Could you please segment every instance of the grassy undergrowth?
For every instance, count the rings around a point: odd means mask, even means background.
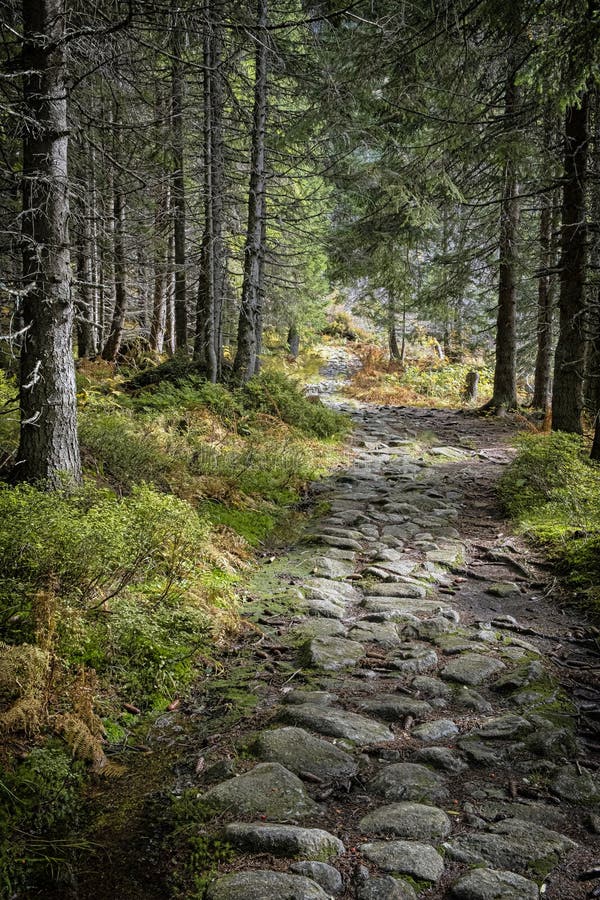
[[[372,344],[362,344],[354,348],[362,360],[362,367],[356,373],[345,392],[359,401],[384,404],[441,407],[459,407],[465,405],[464,392],[467,373],[476,370],[479,374],[479,402],[484,402],[492,394],[493,374],[491,369],[476,360],[460,363],[437,359],[430,354],[406,358],[405,362],[390,361],[388,352]]]
[[[128,382],[105,363],[84,363],[78,377],[81,443],[86,482],[80,491],[48,493],[31,486],[0,486],[0,733],[2,738],[0,789],[0,895],[25,896],[48,877],[55,882],[68,865],[80,783],[90,768],[101,774],[119,775],[118,768],[106,760],[111,743],[127,741],[135,732],[141,713],[156,714],[181,696],[241,625],[236,585],[256,549],[293,514],[308,481],[317,478],[336,461],[347,420],[319,404],[307,401],[290,378],[271,370],[236,391],[205,382],[182,365],[172,377],[153,383]],[[0,416],[0,455],[3,463],[14,455],[17,436],[17,415]],[[15,385],[4,379],[0,384],[0,402],[10,411]]]
[[[507,510],[524,532],[548,548],[561,570],[577,590],[596,617],[600,614],[600,466],[589,460],[584,438],[559,432],[546,435],[527,434],[520,437],[518,455],[500,480],[500,493]]]

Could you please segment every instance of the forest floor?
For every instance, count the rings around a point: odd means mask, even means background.
[[[129,748],[129,774],[106,785],[91,799],[93,852],[85,855],[73,894],[82,900],[161,898],[172,896],[218,900],[337,897],[370,900],[418,897],[499,898],[578,898],[593,896],[598,880],[580,878],[600,861],[600,758],[594,736],[600,690],[593,683],[599,667],[594,632],[565,601],[564,590],[545,558],[512,533],[496,498],[495,481],[511,458],[518,424],[509,419],[487,419],[462,411],[349,403],[339,399],[332,401],[354,417],[348,463],[311,489],[313,507],[303,536],[266,558],[247,582],[244,609],[250,627],[223,659],[220,676],[198,686],[185,703],[155,721],[142,746]],[[334,351],[317,391],[332,395],[346,376],[347,357]]]

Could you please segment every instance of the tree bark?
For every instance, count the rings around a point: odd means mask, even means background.
[[[550,387],[552,363],[553,284],[549,271],[551,263],[552,231],[552,194],[543,194],[542,199],[542,207],[540,213],[539,233],[540,253],[539,259],[541,272],[538,281],[537,332],[537,347],[532,404],[534,408],[547,411],[550,403]]]
[[[172,146],[173,161],[172,184],[172,198],[174,242],[175,290],[175,337],[176,349],[185,351],[187,347],[188,330],[186,275],[186,256],[185,233],[186,211],[184,171],[183,101],[184,95],[184,68],[182,56],[182,41],[181,26],[176,22],[177,10],[173,4],[173,36],[171,82]]]
[[[169,186],[168,183],[159,187],[159,195],[156,202],[154,224],[154,276],[152,314],[150,332],[150,346],[159,353],[163,353],[167,315],[167,278],[168,256],[168,240],[165,234],[166,226],[169,216]]]
[[[223,96],[221,67],[222,43],[221,26],[215,15],[213,0],[205,0],[204,8],[206,21],[204,36],[204,124],[203,128],[204,166],[204,228],[201,250],[201,261],[198,296],[194,356],[202,365],[211,381],[215,382],[219,375],[221,348],[220,343],[224,280],[223,273],[224,262],[223,229]]]
[[[82,480],[77,430],[76,390],[72,339],[74,315],[70,284],[68,147],[66,68],[64,51],[65,13],[63,0],[23,0],[23,82],[25,117],[23,144],[23,206],[22,225],[24,298],[23,317],[27,330],[22,346],[20,364],[20,441],[15,472],[17,478],[44,483],[52,489],[63,485],[65,477],[75,484]]]
[[[556,347],[552,401],[552,430],[574,433],[582,433],[583,385],[585,347],[585,323],[586,307],[584,286],[586,259],[586,212],[585,195],[588,141],[588,93],[584,90],[579,104],[567,107],[565,126],[565,149],[562,212],[559,307],[559,335]]]
[[[496,350],[493,395],[488,407],[496,410],[517,408],[516,373],[516,354],[517,348],[516,325],[517,301],[516,275],[517,257],[517,234],[519,219],[519,209],[517,167],[514,147],[509,147],[504,165],[500,228],[498,306],[496,336]],[[505,99],[505,115],[510,128],[514,129],[514,121],[518,106],[518,97],[515,72],[512,66],[507,81]]]
[[[267,0],[257,0],[256,59],[250,181],[249,192],[247,233],[245,246],[242,294],[237,336],[237,348],[233,369],[235,379],[245,382],[256,373],[260,337],[261,308],[263,291],[264,231],[266,188],[265,138],[267,114],[268,68],[268,31]]]
[[[114,269],[115,301],[110,329],[102,354],[103,359],[114,362],[119,351],[122,338],[127,307],[126,266],[124,241],[125,237],[125,194],[122,186],[120,173],[115,173],[114,178],[113,218],[114,224]],[[118,126],[121,117],[117,115],[115,119]],[[116,146],[121,142],[116,137]]]

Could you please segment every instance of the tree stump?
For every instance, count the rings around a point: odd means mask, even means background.
[[[466,374],[465,385],[463,396],[464,400],[468,402],[474,402],[477,398],[479,378],[479,373],[475,371],[471,371]]]

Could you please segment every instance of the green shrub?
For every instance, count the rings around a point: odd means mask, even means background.
[[[250,380],[240,391],[247,408],[276,417],[309,435],[321,438],[327,438],[342,434],[348,427],[346,416],[329,409],[319,402],[314,403],[305,397],[295,383],[284,375],[273,372],[265,372]]]
[[[0,368],[0,469],[7,467],[11,462],[18,443],[19,422],[18,390],[14,379],[7,376]]]
[[[558,432],[547,436],[529,435],[521,437],[517,456],[500,481],[500,494],[507,509],[524,531],[547,546],[573,585],[586,591],[594,606],[598,609],[597,588],[600,577],[600,467],[588,459],[583,438]]]
[[[572,510],[576,517],[584,511],[600,483],[597,467],[586,461],[584,443],[581,437],[560,432],[555,432],[549,435],[520,435],[517,456],[499,483],[500,493],[507,509],[512,516],[519,517],[536,510],[553,500],[558,500],[558,508],[553,511],[556,516],[562,508],[565,512]]]
[[[79,792],[82,778],[82,766],[76,763],[62,749],[34,747],[23,762],[6,767],[0,780],[0,895],[10,897],[17,890],[24,891],[52,883],[56,886],[67,873],[72,852],[77,847],[77,841],[69,837],[76,825],[80,804]]]
[[[205,551],[208,538],[207,528],[190,505],[169,495],[160,494],[145,486],[134,488],[130,497],[118,499],[112,492],[88,486],[75,493],[47,493],[27,485],[12,487],[0,484],[0,557],[4,560],[0,581],[0,620],[13,639],[30,640],[32,636],[29,612],[36,592],[50,584],[55,594],[65,601],[76,601],[82,609],[102,602],[104,597],[117,595],[130,585],[153,581],[158,595],[167,587],[170,592],[197,567]]]
[[[129,490],[132,485],[144,481],[154,483],[164,482],[165,475],[173,467],[173,462],[150,433],[144,431],[143,424],[136,423],[126,411],[116,410],[111,411],[91,410],[81,414],[79,432],[82,445],[84,464],[93,464],[93,468],[112,482],[118,484],[122,489]]]

